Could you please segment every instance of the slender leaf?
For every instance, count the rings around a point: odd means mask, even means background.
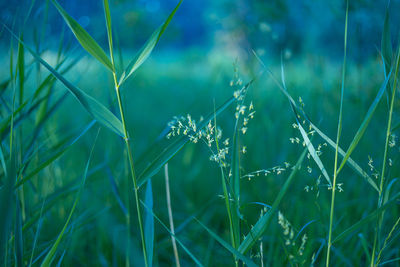
[[[389,8],[387,8],[386,11],[383,29],[381,44],[381,50],[382,56],[384,61],[385,75],[388,76],[390,72],[392,57],[392,47],[390,29],[389,12]]]
[[[338,169],[337,174],[338,174],[343,167],[353,151],[358,144],[366,130],[367,127],[375,111],[377,106],[381,99],[384,93],[390,77],[391,71],[387,76],[380,89],[378,93],[370,107],[359,129],[353,139]]]
[[[242,261],[248,266],[252,267],[256,267],[257,265],[250,259],[245,256],[226,242],[226,241],[221,238],[207,227],[201,222],[200,221],[196,219],[196,220],[212,237],[217,241],[226,249],[231,252],[234,256]]]
[[[53,260],[57,250],[58,246],[62,240],[62,239],[71,219],[75,209],[83,191],[86,180],[89,167],[90,163],[93,153],[95,144],[97,139],[97,135],[91,150],[85,169],[82,181],[74,202],[68,217],[64,226],[50,250],[47,254],[41,265],[41,267],[50,267]]]
[[[137,54],[133,60],[129,64],[125,70],[122,74],[119,81],[119,85],[123,84],[146,60],[150,55],[152,51],[156,45],[170,22],[181,4],[183,0],[180,0],[176,7],[171,13],[163,24],[158,28],[153,33]]]
[[[42,170],[53,162],[66,152],[71,146],[75,143],[93,126],[94,122],[91,122],[87,127],[75,137],[70,138],[71,140],[59,150],[55,152],[48,158],[44,161],[40,163],[37,167],[26,175],[16,183],[15,187],[17,188],[31,179]]]
[[[307,115],[303,109],[299,108],[294,100],[291,96],[288,91],[287,92],[275,77],[272,72],[262,61],[254,51],[252,51],[261,64],[267,71],[270,76],[275,84],[277,85],[279,90],[287,97],[289,101],[296,109],[296,110],[300,112],[310,124],[311,127],[329,144],[332,149],[336,150],[336,143],[320,130],[311,120]],[[363,178],[377,191],[379,190],[375,182],[350,156],[347,161],[351,167],[359,176]],[[346,153],[341,147],[338,147],[339,152],[342,157],[344,157]],[[400,127],[400,122],[398,126]]]
[[[302,153],[300,157],[297,162],[293,168],[291,173],[279,192],[278,196],[276,197],[270,210],[261,217],[250,231],[245,237],[238,249],[239,253],[245,254],[258,240],[263,234],[267,228],[271,220],[273,215],[275,214],[278,209],[280,203],[287,192],[289,187],[294,180],[295,175],[300,168],[303,161],[307,152],[307,147]]]
[[[152,215],[163,227],[171,236],[173,236],[178,243],[183,249],[198,266],[203,266],[200,262],[190,251],[180,240],[176,235],[171,232],[169,228],[165,225],[157,215],[148,207],[146,205],[142,200],[141,203]]]
[[[370,222],[375,219],[391,205],[396,203],[396,199],[400,194],[399,192],[397,195],[387,202],[387,203],[365,217],[352,225],[352,226],[348,228],[336,237],[332,242],[333,243],[337,242],[345,237],[351,233],[357,230]]]
[[[58,72],[54,69],[45,61],[31,49],[27,46],[6,26],[6,28],[10,31],[11,35],[23,44],[26,49],[30,52],[32,56],[51,72],[56,78],[64,84],[64,85],[70,92],[80,103],[87,111],[90,115],[100,123],[116,133],[122,137],[124,136],[122,124],[120,120],[110,111],[100,103],[92,97],[88,95],[83,91],[76,87],[68,81]]]
[[[148,180],[146,188],[145,201],[146,206],[147,208],[146,210],[144,224],[145,224],[144,228],[146,250],[147,254],[147,262],[149,266],[152,266],[153,262],[154,244],[154,219],[152,214],[153,208],[153,196],[152,189],[151,180]]]
[[[78,22],[73,19],[59,4],[56,0],[52,0],[52,2],[63,18],[66,23],[73,33],[78,41],[85,50],[89,53],[110,70],[113,71],[113,67],[111,61],[103,50],[95,40],[80,26]]]

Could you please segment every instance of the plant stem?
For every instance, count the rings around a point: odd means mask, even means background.
[[[180,267],[179,255],[178,252],[175,237],[175,232],[173,218],[171,200],[170,193],[169,180],[168,167],[168,163],[164,164],[165,176],[166,192],[167,204],[168,212],[170,228],[172,234],[171,236],[171,240],[173,247],[174,254],[176,265],[178,267]]]
[[[400,56],[400,46],[399,48],[396,66],[392,91],[392,96],[390,105],[388,121],[387,125],[386,138],[384,150],[383,164],[382,169],[379,189],[378,204],[379,209],[383,204],[383,187],[385,179],[384,175],[385,175],[386,164],[387,160],[388,149],[389,139],[391,135],[392,116],[393,112],[395,96],[397,84],[397,78],[399,66]],[[383,217],[383,213],[378,216],[374,238],[373,248],[371,257],[371,261],[370,266],[375,266],[375,252],[377,248],[377,242],[379,244],[378,240],[382,224]]]
[[[114,81],[117,97],[121,120],[123,126],[124,136],[125,145],[128,152],[128,160],[129,160],[131,176],[134,188],[136,207],[141,237],[141,240],[144,258],[145,266],[148,266],[147,258],[147,254],[144,236],[144,232],[143,228],[142,217],[139,204],[139,199],[137,181],[135,173],[134,168],[133,158],[130,146],[129,137],[126,126],[124,113],[121,98],[119,87],[116,76],[115,71],[113,74]]]
[[[342,72],[341,94],[340,105],[339,117],[338,122],[337,133],[335,153],[334,170],[334,174],[332,188],[331,204],[329,224],[328,242],[327,247],[326,267],[328,267],[330,263],[330,252],[332,244],[332,233],[333,223],[334,211],[335,199],[336,187],[337,173],[338,175],[337,169],[338,157],[339,143],[341,134],[342,126],[342,119],[343,105],[344,91],[345,73],[346,67],[347,45],[347,35],[348,13],[348,9],[349,5],[347,0],[346,14],[345,23],[344,49],[344,54]]]

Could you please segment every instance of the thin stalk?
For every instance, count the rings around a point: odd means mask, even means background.
[[[396,90],[399,65],[400,57],[400,46],[397,55],[397,60],[396,65],[393,85],[392,92],[392,98],[391,98],[389,114],[387,126],[385,146],[384,149],[384,154],[381,174],[380,179],[379,193],[378,200],[378,208],[382,207],[383,201],[383,189],[385,178],[385,174],[387,158],[389,141],[391,134],[391,129],[392,119],[394,104]],[[370,266],[375,266],[375,252],[377,249],[377,245],[382,224],[383,217],[383,213],[378,216],[375,234],[374,239],[371,261]]]
[[[124,136],[125,145],[128,152],[128,157],[130,168],[131,176],[134,188],[136,207],[141,237],[141,240],[144,258],[145,266],[148,266],[147,257],[146,247],[145,243],[144,234],[141,211],[140,212],[139,199],[137,181],[135,173],[134,168],[133,158],[130,146],[129,137],[126,126],[124,113],[121,100],[120,89],[117,81],[115,71],[113,74],[114,81],[117,97],[121,120],[123,126]]]
[[[220,167],[221,173],[221,182],[222,182],[225,204],[227,211],[229,222],[230,230],[230,234],[232,247],[234,247],[234,249],[236,245],[233,229],[233,221],[231,212],[231,208],[230,199],[227,187],[225,175],[222,165],[222,161],[220,158],[218,162]],[[217,150],[217,153],[220,153],[219,142],[217,132],[215,129],[215,141]],[[217,128],[216,116],[214,116],[214,126],[216,130]],[[235,264],[237,264],[237,260],[234,256]],[[214,113],[215,115],[215,107],[214,109]]]
[[[166,191],[166,195],[168,212],[170,228],[171,234],[172,232],[171,239],[176,265],[178,267],[180,267],[179,255],[178,252],[175,237],[175,232],[173,218],[172,210],[170,193],[169,180],[168,167],[168,163],[164,165],[165,177]]]
[[[343,101],[344,93],[344,86],[345,78],[347,46],[347,35],[348,13],[348,1],[347,4],[346,11],[345,26],[344,49],[344,55],[342,71],[341,95],[340,103],[340,107],[337,131],[336,145],[335,149],[334,172],[332,188],[331,203],[329,223],[328,243],[327,248],[326,266],[328,267],[330,263],[330,254],[332,243],[332,236],[333,222],[334,212],[335,196],[336,190],[337,170],[338,156],[340,136],[341,136],[342,124]]]

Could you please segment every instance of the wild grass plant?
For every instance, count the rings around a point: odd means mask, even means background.
[[[399,128],[398,102],[400,45],[393,46],[390,24],[391,11],[388,5],[382,27],[382,41],[376,59],[369,61],[361,68],[348,59],[348,33],[350,12],[348,6],[343,10],[344,54],[341,66],[329,63],[321,64],[319,75],[312,72],[317,62],[283,60],[272,63],[255,51],[248,51],[253,63],[234,62],[232,75],[231,61],[226,60],[215,65],[205,62],[203,68],[212,73],[223,67],[227,73],[214,80],[216,91],[209,89],[210,83],[202,81],[182,83],[171,78],[187,73],[195,79],[196,71],[190,72],[187,61],[159,75],[157,61],[146,62],[182,4],[178,2],[167,18],[151,35],[128,64],[118,44],[118,29],[111,23],[117,19],[108,0],[103,1],[105,27],[98,27],[107,35],[108,52],[55,0],[44,2],[44,19],[35,25],[33,42],[27,24],[36,5],[33,0],[21,25],[15,21],[2,21],[1,38],[9,43],[6,62],[9,69],[1,71],[0,90],[0,166],[0,261],[3,266],[171,266],[383,266],[400,266],[399,158],[398,134]],[[56,50],[46,43],[44,37],[49,11],[58,14],[74,37],[70,45],[65,41],[63,32]],[[362,79],[355,81],[352,74],[361,72]],[[195,99],[199,106],[190,106],[188,99]],[[83,53],[90,55],[90,59],[81,59]],[[321,89],[320,80],[330,90]],[[182,90],[182,98],[173,92]]]

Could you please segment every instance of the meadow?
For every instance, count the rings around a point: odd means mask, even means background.
[[[219,31],[212,33],[214,45],[171,48],[178,33],[174,26],[191,7],[190,1],[173,1],[173,7],[150,18],[156,22],[146,25],[121,26],[124,16],[119,14],[123,1],[100,0],[100,13],[93,17],[96,30],[83,27],[84,21],[71,14],[65,1],[34,1],[24,1],[17,13],[1,17],[0,50],[2,67],[0,74],[0,265],[6,266],[400,266],[400,154],[399,73],[400,51],[397,1],[376,5],[379,32],[371,31],[378,43],[362,43],[354,41],[355,19],[360,1],[337,1],[337,20],[331,30],[339,29],[339,48],[331,52],[263,45],[276,39],[273,32],[275,26],[262,22],[250,30],[236,17],[230,18],[242,27],[234,33]],[[135,45],[127,47],[126,29],[139,33]],[[250,34],[244,42],[243,32]]]

